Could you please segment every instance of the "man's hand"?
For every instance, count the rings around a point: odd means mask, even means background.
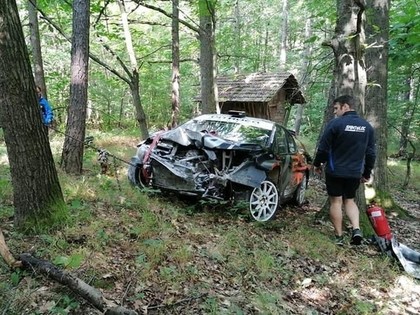
[[[362,176],[360,180],[362,182],[360,183],[368,184],[372,184],[373,182],[373,178],[371,177],[367,178],[363,176]]]
[[[322,169],[323,169],[322,165],[318,166],[313,166],[313,170],[315,174],[320,175],[322,174]]]

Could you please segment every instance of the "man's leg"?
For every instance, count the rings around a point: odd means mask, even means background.
[[[342,212],[342,197],[340,196],[337,197],[333,196],[329,196],[330,204],[330,219],[334,227],[336,236],[341,236],[343,232],[342,231],[342,221],[343,217]]]
[[[345,211],[351,223],[353,229],[352,232],[352,237],[351,244],[356,245],[360,245],[362,241],[362,234],[360,230],[359,223],[359,210],[353,198],[349,199],[345,199],[344,204]]]
[[[353,198],[351,199],[345,199],[344,203],[344,207],[346,214],[347,215],[349,219],[353,229],[358,229],[360,228],[359,223],[359,210]]]

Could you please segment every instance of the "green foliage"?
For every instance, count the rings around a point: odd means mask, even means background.
[[[58,266],[62,266],[64,268],[69,268],[74,269],[79,267],[81,263],[84,258],[83,255],[79,254],[74,254],[70,256],[57,256],[53,261],[54,264]]]
[[[20,281],[22,277],[21,271],[20,270],[16,270],[18,271],[14,271],[11,275],[11,278],[10,278],[12,285],[17,286]]]
[[[305,277],[311,277],[313,293],[328,286],[334,296],[338,293],[349,307],[361,314],[375,312],[375,304],[360,297],[354,292],[370,286],[381,293],[394,285],[397,272],[395,265],[380,256],[371,257],[346,249],[340,252],[331,241],[329,226],[314,226],[311,213],[297,213],[297,217],[291,217],[290,211],[284,211],[278,220],[265,224],[247,223],[239,213],[247,208],[224,205],[222,212],[209,202],[191,206],[131,188],[125,180],[126,164],[113,165],[107,175],[100,175],[95,152],[87,148],[84,158],[85,175],[75,178],[58,171],[67,202],[51,219],[33,223],[33,233],[45,233],[31,239],[13,231],[10,245],[16,253],[36,247],[36,255],[49,259],[64,268],[88,270],[82,277],[111,294],[121,289],[127,289],[126,301],[150,303],[150,295],[165,297],[164,303],[216,288],[222,292],[221,283],[228,283],[225,295],[206,295],[199,305],[206,314],[287,313],[288,302],[281,288],[287,286],[293,292],[304,293],[301,285]],[[322,42],[331,39],[335,23],[335,2],[304,1],[290,0],[289,7],[288,68],[306,85],[305,97],[307,101],[301,133],[312,152],[321,127],[330,85],[333,57],[330,49],[321,47]],[[218,72],[222,74],[262,71],[278,71],[278,64],[281,11],[278,1],[239,1],[239,17],[235,16],[234,0],[216,1],[217,20],[216,41],[218,52]],[[169,122],[171,110],[170,20],[156,11],[140,8],[130,13],[130,27],[139,64],[142,104],[145,108],[150,130],[158,130]],[[127,83],[92,61],[90,71],[88,129],[95,134],[95,144],[128,159],[134,152],[138,140],[132,98]],[[418,77],[419,49],[418,35],[420,22],[415,0],[392,1],[391,20],[388,114],[390,151],[398,150],[399,134],[391,125],[399,129],[406,113],[418,105],[418,92],[411,101],[403,100],[411,88],[405,83],[409,77]],[[40,24],[49,99],[54,107],[60,130],[64,130],[69,99],[70,44],[42,18]],[[111,2],[98,20],[104,1],[92,1],[92,15],[91,52],[124,76],[124,72],[116,58],[102,46],[105,42],[127,66],[128,58],[116,3]],[[30,279],[19,271],[12,273],[0,261],[0,299],[7,309],[2,313],[23,314],[25,308],[38,304],[30,298],[42,284],[38,278],[22,285],[22,279]],[[199,68],[195,61],[181,62],[181,107],[180,120],[184,121],[198,112],[194,97],[199,93]],[[13,214],[9,169],[4,159],[6,152],[3,144],[0,148],[0,220],[6,223]],[[67,1],[38,0],[38,5],[67,35],[71,34],[71,7]],[[49,286],[50,305],[47,311],[51,314],[83,313],[82,305],[74,298]],[[199,46],[195,33],[181,25],[181,59],[199,59]],[[396,165],[389,165],[391,186],[401,190],[407,166],[398,161]],[[414,162],[411,181],[404,193],[412,200],[418,199],[419,165]],[[194,25],[198,23],[198,5],[182,1],[183,18]],[[418,146],[420,113],[416,109],[410,129],[410,139]],[[306,267],[318,263],[328,267],[322,272],[308,276]],[[304,32],[305,23],[310,17],[312,24],[312,35],[306,39]],[[308,45],[312,50],[308,65],[302,65],[303,54]],[[349,281],[353,278],[354,290],[338,285],[344,276]],[[62,142],[59,136],[52,141],[52,149],[60,154]],[[152,1],[170,12],[170,2]],[[308,195],[314,199],[320,198],[317,191],[309,191]],[[102,277],[108,267],[115,275]],[[243,293],[234,291],[238,286],[244,289]],[[240,33],[235,29],[237,17]],[[117,136],[119,144],[111,143]],[[168,291],[175,295],[167,299]],[[381,284],[376,278],[381,273]],[[419,90],[415,85],[410,91]],[[0,128],[0,142],[3,134]]]

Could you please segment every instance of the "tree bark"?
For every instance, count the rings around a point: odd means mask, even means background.
[[[215,5],[214,0],[199,0],[199,5],[200,27],[199,33],[200,43],[200,66],[201,88],[201,109],[203,114],[212,113],[216,112],[220,114],[220,110],[218,102],[218,95],[216,79],[216,63],[215,40],[215,20],[214,22],[215,14]]]
[[[171,128],[175,128],[178,124],[178,118],[180,110],[179,84],[180,78],[180,67],[179,36],[179,10],[178,6],[179,4],[179,0],[173,0],[172,3],[173,10],[172,25],[172,86],[171,103],[172,107]]]
[[[310,79],[311,73],[311,61],[312,49],[311,45],[306,45],[306,46],[303,52],[302,59],[300,74],[301,75],[299,79],[301,90],[303,94],[305,94],[307,83]],[[299,135],[304,112],[304,104],[297,104],[294,128],[296,135]],[[305,39],[308,40],[312,35],[312,20],[309,13],[305,11],[307,18],[305,25]]]
[[[364,1],[350,0],[337,0],[337,19],[334,37],[329,44],[333,50],[335,59],[334,76],[330,92],[329,100],[325,114],[332,115],[331,105],[333,98],[346,94],[354,96],[356,104],[356,109],[362,117],[365,113],[366,68],[365,65],[363,48],[365,41],[364,27],[365,11],[365,6]],[[364,186],[361,184],[356,194],[355,200],[360,212],[366,210],[366,201],[364,193]],[[372,228],[366,216],[360,214],[360,224],[363,230],[372,232]],[[321,216],[326,213],[329,206],[329,200],[324,206]]]
[[[30,41],[32,49],[32,61],[34,72],[35,84],[40,87],[43,92],[43,96],[48,99],[47,89],[46,86],[44,72],[42,55],[41,46],[41,41],[39,32],[38,17],[38,13],[36,9],[36,0],[28,0],[28,13],[29,21],[30,37]]]
[[[286,69],[287,44],[288,28],[288,2],[287,0],[283,0],[282,7],[282,18],[280,34],[280,53],[279,60],[280,70],[285,71]]]
[[[402,111],[403,118],[401,124],[401,130],[398,155],[401,156],[407,156],[407,151],[410,129],[412,128],[411,124],[412,124],[415,113],[417,109],[417,92],[413,89],[416,87],[415,80],[413,76],[413,72],[410,67],[410,72],[406,81],[406,91],[404,91],[404,103],[405,103],[402,107]],[[417,84],[417,91],[419,88]]]
[[[234,11],[234,20],[235,25],[234,27],[235,31],[234,35],[235,39],[235,50],[236,56],[234,61],[235,69],[234,73],[240,73],[241,69],[242,44],[241,25],[241,11],[240,4],[239,0],[235,0]]]
[[[133,100],[133,104],[135,108],[136,116],[136,120],[138,121],[140,129],[140,135],[141,139],[147,139],[149,134],[148,132],[146,116],[141,102],[140,91],[140,84],[139,75],[138,71],[134,69],[130,76],[130,91],[132,95]]]
[[[84,142],[86,123],[87,99],[88,75],[89,49],[89,29],[90,25],[89,20],[90,4],[90,0],[75,0],[73,3],[73,28],[71,58],[71,74],[70,101],[65,140],[63,148],[61,165],[66,173],[76,174],[81,174],[83,165]]]
[[[131,70],[125,69],[130,79],[129,85],[133,100],[133,104],[135,108],[136,116],[136,120],[138,121],[140,129],[140,135],[141,139],[147,139],[149,135],[148,130],[146,116],[141,102],[140,89],[140,83],[137,60],[133,46],[132,41],[131,33],[129,27],[127,14],[124,0],[118,0],[121,16],[121,20],[124,32],[126,46],[130,61]]]
[[[52,226],[57,223],[54,219],[63,220],[65,215],[65,205],[52,154],[49,144],[46,130],[42,124],[40,111],[35,91],[35,85],[31,68],[15,0],[0,1],[0,125],[3,129],[9,159],[13,190],[15,211],[14,222],[17,228],[28,228],[35,229],[45,227],[46,223]]]
[[[377,156],[374,172],[374,182],[373,184],[378,194],[389,193],[387,171],[387,140],[388,136],[387,115],[388,69],[389,14],[390,4],[390,0],[367,0],[367,16],[366,31],[369,41],[365,56],[368,67],[367,75],[368,85],[366,96],[366,118],[375,129]]]

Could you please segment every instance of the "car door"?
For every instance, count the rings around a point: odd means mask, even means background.
[[[299,166],[301,163],[298,152],[298,147],[295,140],[290,131],[286,130],[285,132],[285,136],[288,148],[288,151],[290,159],[290,167],[288,176],[288,184],[285,190],[285,196],[292,196],[296,188],[302,180],[302,176],[303,174],[301,169]]]
[[[288,187],[290,186],[292,169],[292,161],[291,156],[289,150],[289,146],[286,134],[286,130],[281,126],[276,124],[276,127],[272,147],[273,153],[278,164],[269,174],[269,178],[275,183],[281,196],[283,197],[288,195]]]

